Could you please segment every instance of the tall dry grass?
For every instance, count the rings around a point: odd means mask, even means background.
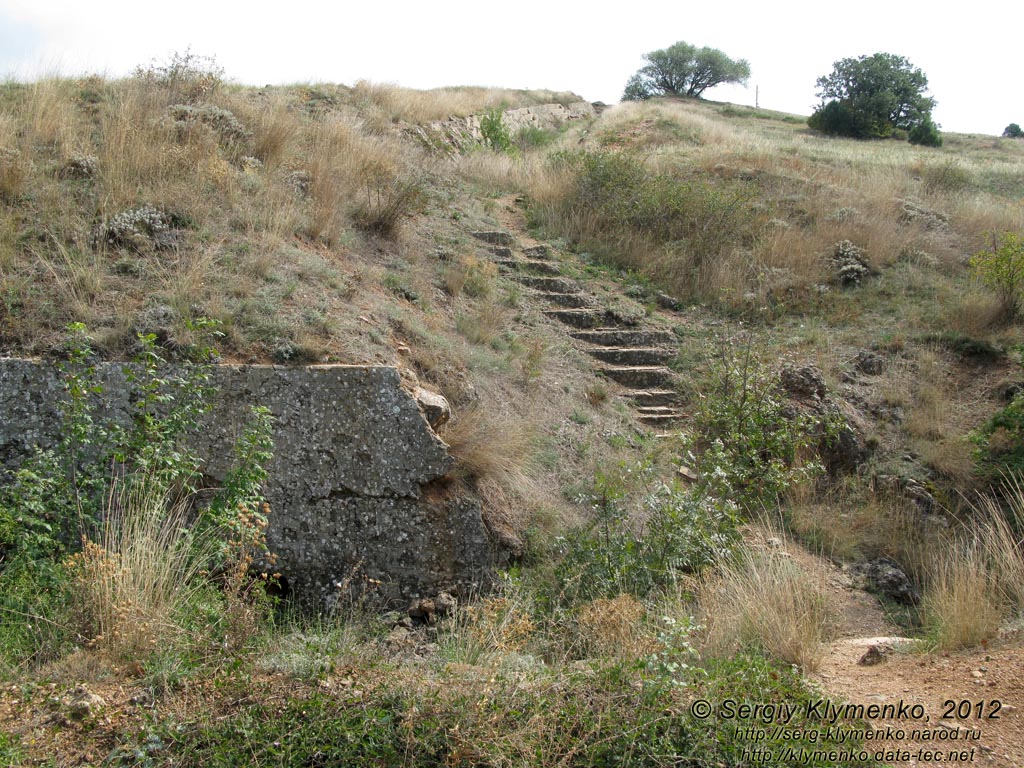
[[[823,577],[817,577],[806,572],[787,551],[786,535],[776,526],[769,526],[756,544],[749,543],[718,571],[705,579],[699,590],[699,602],[705,630],[702,642],[704,652],[716,656],[728,656],[745,647],[755,647],[772,657],[789,664],[796,664],[806,670],[814,670],[820,660],[824,645],[834,628],[834,618]]]
[[[537,91],[523,91],[497,88],[475,87],[448,87],[425,90],[405,88],[397,85],[360,80],[352,87],[351,99],[356,105],[369,113],[369,119],[379,127],[399,121],[418,123],[439,121],[451,117],[463,117],[496,109],[516,108],[554,102],[566,104],[581,100],[573,93],[541,90]]]
[[[928,564],[928,586],[924,593],[922,606],[926,629],[936,646],[946,650],[971,647],[990,641],[1007,621],[1018,621],[1024,618],[1024,485],[1018,476],[1010,476],[1001,485],[999,496],[983,495],[970,506],[974,516],[967,526],[952,537],[946,547],[933,552]]]
[[[211,541],[192,534],[187,510],[182,504],[172,504],[141,483],[132,487],[116,489],[112,492],[104,521],[94,540],[87,541],[82,551],[73,556],[69,564],[80,632],[91,646],[101,648],[115,657],[138,660],[182,641],[187,635],[185,620],[188,609],[206,583],[202,577],[214,551]]]

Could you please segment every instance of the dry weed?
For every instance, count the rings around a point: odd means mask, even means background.
[[[939,649],[950,650],[977,646],[993,638],[1007,619],[1024,617],[1024,540],[1020,531],[1024,528],[1024,486],[1018,476],[1006,477],[1000,488],[1000,498],[990,495],[981,496],[971,507],[974,517],[966,527],[950,539],[947,546],[932,552],[928,570],[929,582],[923,598],[923,612],[928,630]]]
[[[824,643],[830,636],[834,622],[824,584],[807,574],[787,552],[783,533],[771,529],[768,538],[784,542],[775,548],[749,545],[719,571],[705,580],[700,589],[700,605],[706,630],[703,640],[704,651],[714,655],[729,655],[745,646],[757,647],[778,660],[812,670],[817,666]]]
[[[75,594],[81,633],[91,646],[101,647],[117,658],[134,659],[142,658],[181,639],[186,631],[181,623],[183,610],[195,597],[202,584],[203,546],[189,532],[186,509],[182,505],[170,506],[163,498],[155,497],[144,489],[114,491],[98,541],[86,541],[83,551],[71,557],[68,564]],[[212,553],[212,547],[206,547],[207,555]]]
[[[646,610],[643,604],[630,595],[623,594],[612,598],[601,598],[585,604],[577,613],[577,622],[581,641],[591,654],[601,657],[621,660],[640,659],[654,652],[657,648],[657,643],[645,626]]]
[[[534,428],[523,418],[497,412],[480,405],[473,405],[456,413],[440,434],[456,461],[456,471],[468,478],[477,480],[492,479],[506,488],[517,490],[531,487],[530,468],[532,464]]]

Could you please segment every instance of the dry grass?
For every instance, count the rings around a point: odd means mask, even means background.
[[[202,543],[190,535],[184,506],[173,506],[143,489],[114,491],[98,540],[87,542],[82,552],[73,556],[70,565],[81,632],[91,647],[102,648],[116,658],[139,660],[180,640],[186,632],[181,622],[185,608],[194,601],[202,583],[200,578],[205,564]]]
[[[448,444],[450,452],[456,459],[456,471],[476,481],[490,479],[509,489],[529,489],[533,484],[529,476],[532,463],[534,426],[522,418],[496,412],[483,405],[472,405],[457,412],[441,433],[442,439]]]
[[[377,83],[363,80],[356,83],[352,90],[352,99],[356,104],[377,113],[371,118],[381,127],[391,123],[401,121],[421,124],[441,120],[455,116],[461,117],[486,112],[493,109],[507,109],[556,102],[566,104],[581,100],[575,94],[564,92],[542,91],[519,91],[495,88],[471,87],[449,87],[426,90],[415,90],[391,84]]]
[[[990,495],[981,497],[970,506],[975,518],[951,539],[946,547],[932,553],[928,568],[929,583],[923,598],[923,611],[927,629],[938,647],[945,650],[973,647],[991,640],[1007,620],[1024,618],[1024,488],[1019,477],[1008,477],[1000,488],[1001,499]]]
[[[811,670],[816,668],[824,643],[829,637],[834,623],[825,586],[806,573],[787,552],[784,535],[770,528],[765,538],[783,542],[780,546],[749,545],[733,560],[701,585],[699,600],[706,632],[703,638],[704,651],[713,655],[729,655],[744,647],[758,647],[773,658]]]
[[[657,644],[647,626],[647,612],[643,604],[632,596],[623,594],[612,598],[597,599],[582,606],[576,615],[581,640],[589,653],[598,657],[625,660],[642,658],[657,650]]]

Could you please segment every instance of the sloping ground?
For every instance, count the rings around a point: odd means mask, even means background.
[[[1024,764],[1024,651],[1015,632],[988,647],[954,653],[922,653],[913,649],[913,641],[900,637],[898,629],[887,619],[876,598],[856,588],[841,568],[792,544],[788,551],[810,578],[823,584],[838,618],[835,637],[822,656],[818,669],[808,676],[826,693],[854,705],[884,705],[907,706],[903,716],[868,720],[877,729],[902,729],[907,737],[868,743],[872,751],[882,749],[904,754],[902,759],[885,759],[886,764],[951,766],[980,765],[996,768],[1017,768]],[[923,706],[924,721],[911,717],[911,707]],[[941,752],[942,756],[924,757],[920,751]],[[969,754],[949,759],[950,753],[963,751]]]

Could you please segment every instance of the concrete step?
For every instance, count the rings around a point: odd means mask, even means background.
[[[537,292],[536,297],[565,308],[586,308],[595,306],[595,302],[589,295],[581,293],[557,293]]]
[[[522,259],[518,259],[516,263],[518,271],[528,274],[545,275],[557,276],[562,274],[560,267],[554,262],[538,260]]]
[[[597,369],[597,372],[618,383],[628,387],[640,389],[659,388],[667,388],[673,382],[673,374],[671,370],[663,366],[606,366]]]
[[[644,346],[675,345],[679,341],[671,331],[615,328],[597,328],[590,330],[584,330],[573,332],[569,335],[579,340],[603,346],[639,347]]]
[[[637,415],[638,420],[649,425],[665,425],[680,420],[683,416],[682,412],[674,411],[669,412],[657,413],[644,413],[638,412]]]
[[[488,244],[500,246],[512,246],[514,243],[514,238],[510,233],[502,231],[477,231],[471,233],[472,236]]]
[[[606,312],[602,310],[583,308],[581,309],[567,309],[547,310],[543,313],[548,317],[575,328],[591,328],[605,325],[608,320]]]
[[[591,347],[584,350],[590,355],[604,362],[622,366],[660,365],[675,357],[675,352],[671,349],[656,347]]]
[[[629,394],[629,399],[637,408],[661,406],[672,406],[678,403],[680,399],[679,393],[671,389],[651,389],[635,391]]]
[[[648,416],[652,417],[659,416],[669,416],[675,418],[682,418],[684,415],[682,411],[676,407],[664,406],[643,406],[635,408],[635,412],[640,416]]]
[[[530,247],[523,248],[522,253],[527,257],[531,259],[548,260],[552,259],[552,253],[550,248],[546,245],[539,245]]]
[[[510,247],[502,246],[495,246],[489,249],[490,251],[495,258],[495,260],[514,260],[514,255],[512,250]]]
[[[582,287],[573,279],[545,276],[516,275],[513,279],[525,286],[540,292],[549,293],[579,293]]]

